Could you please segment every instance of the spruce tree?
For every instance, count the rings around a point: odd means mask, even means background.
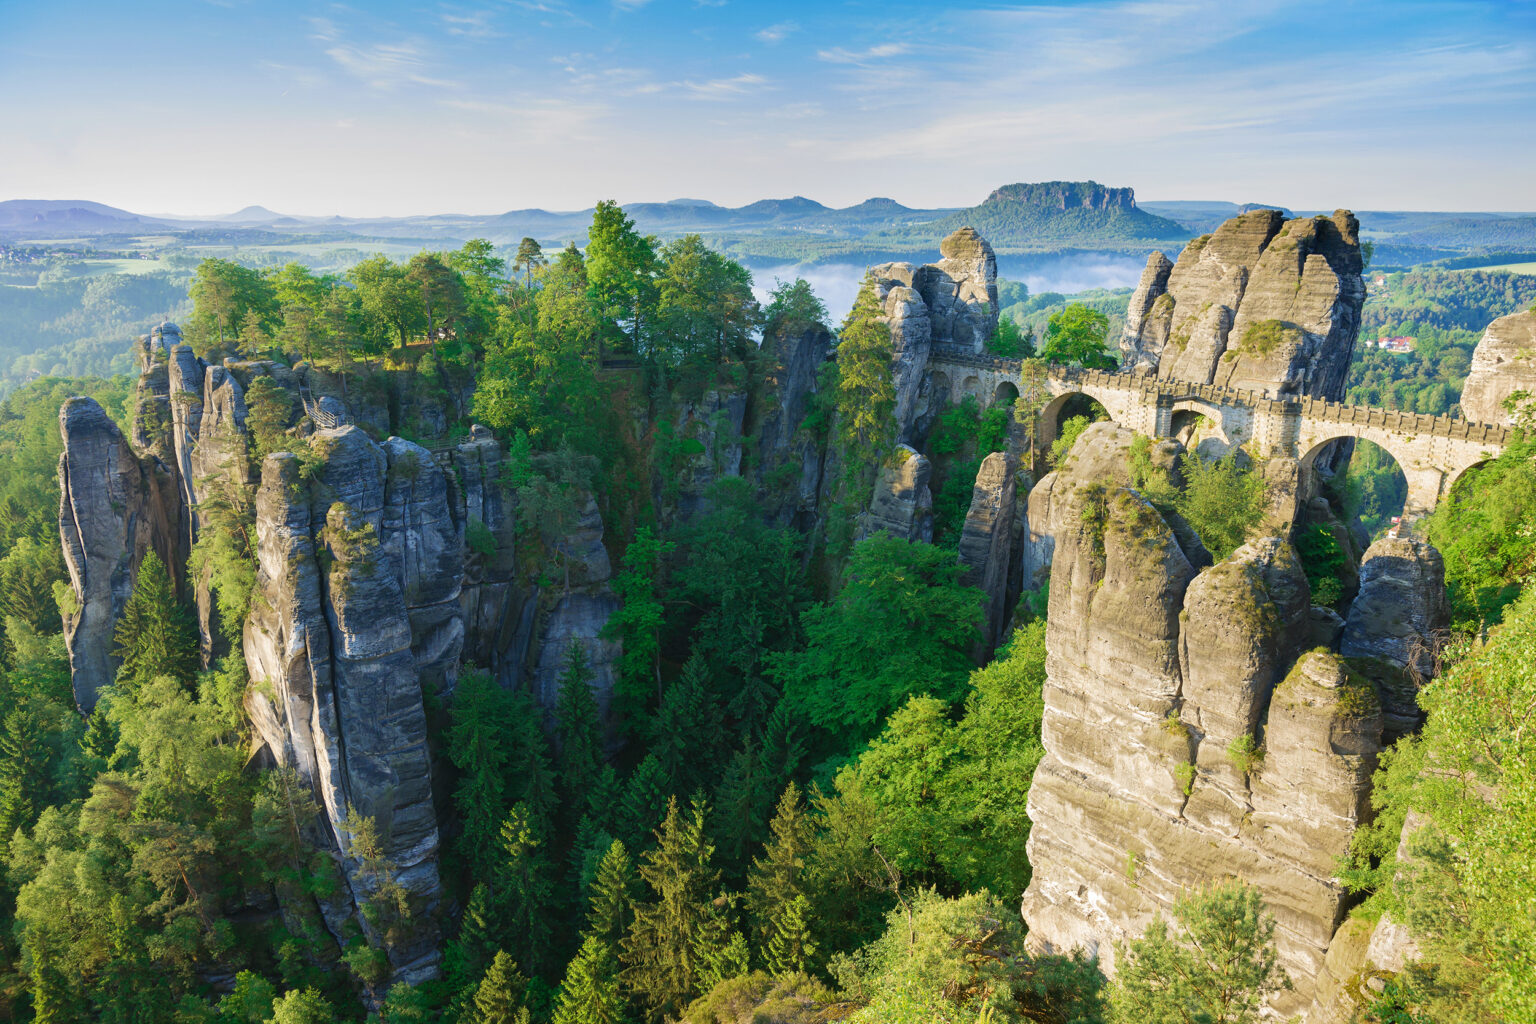
[[[621,810],[620,834],[629,848],[638,850],[643,848],[666,813],[669,800],[674,794],[659,760],[654,753],[647,755],[633,771],[626,783]]]
[[[504,860],[496,878],[497,902],[501,909],[500,917],[504,947],[515,952],[517,961],[539,974],[548,956],[551,938],[549,911],[554,898],[549,865],[542,851],[543,836],[524,804],[518,803],[509,811],[501,830],[501,838]]]
[[[669,793],[691,793],[701,784],[712,781],[718,769],[717,756],[723,737],[723,721],[720,709],[710,689],[708,669],[701,656],[695,655],[685,665],[682,675],[667,689],[653,721],[651,753],[655,755],[666,779]]]
[[[792,782],[783,792],[770,826],[772,836],[761,857],[754,859],[748,878],[748,906],[760,951],[767,949],[783,922],[790,906],[802,898],[805,890],[803,875],[806,858],[810,851],[813,830],[797,785]]]
[[[798,894],[794,899],[780,908],[780,912],[770,921],[770,934],[762,957],[768,972],[775,977],[805,971],[816,950],[809,926],[810,909],[807,897]]]
[[[603,765],[603,739],[598,707],[591,690],[593,676],[585,649],[578,639],[572,638],[566,653],[565,668],[560,678],[555,714],[556,730],[560,745],[557,762],[562,805],[573,818],[586,803],[587,796],[596,784]]]
[[[177,600],[171,579],[159,557],[151,550],[141,562],[132,594],[125,605],[114,635],[114,654],[121,661],[116,682],[129,693],[135,694],[154,677],[167,676],[189,685],[198,671],[200,658],[198,633],[190,612]]]
[[[7,712],[0,728],[0,862],[8,856],[11,840],[16,830],[30,828],[47,799],[52,752],[47,740],[44,723],[30,704],[23,704]]]
[[[622,842],[615,839],[601,860],[593,887],[587,917],[588,935],[595,936],[608,945],[616,947],[626,934],[633,919],[635,895],[637,880],[632,862]]]
[[[522,974],[513,958],[499,949],[477,988],[468,1017],[473,1024],[516,1024],[527,1019],[527,1011],[524,1005],[528,987],[528,979]]]
[[[623,978],[653,1016],[669,1013],[676,1016],[699,989],[702,974],[696,945],[715,919],[714,896],[719,874],[711,864],[713,849],[706,836],[707,804],[696,798],[685,816],[674,797],[669,802],[666,817],[656,834],[657,846],[646,853],[639,872],[651,891],[651,901],[636,905],[635,916],[622,946]]]
[[[596,935],[588,935],[576,956],[569,965],[560,990],[559,1000],[553,1020],[555,1024],[618,1024],[625,1019],[626,1002],[619,990],[612,946]]]
[[[459,935],[446,947],[444,959],[445,976],[453,992],[459,993],[473,986],[484,971],[499,945],[498,937],[502,931],[489,885],[482,882],[474,885],[461,921]]]

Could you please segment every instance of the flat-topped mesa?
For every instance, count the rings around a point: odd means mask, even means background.
[[[1276,947],[1296,990],[1275,997],[1273,1009],[1284,1017],[1307,1007],[1329,944],[1347,908],[1347,894],[1333,875],[1357,825],[1369,813],[1368,792],[1383,731],[1382,706],[1371,682],[1351,672],[1332,651],[1301,652],[1315,642],[1308,582],[1290,545],[1278,537],[1252,539],[1226,559],[1207,568],[1204,550],[1127,485],[1125,467],[1134,433],[1113,423],[1096,423],[1084,432],[1058,471],[1041,482],[1048,493],[1029,515],[1054,531],[1042,737],[1046,752],[1029,790],[1031,882],[1022,902],[1034,947],[1064,951],[1081,946],[1114,970],[1114,942],[1139,935],[1156,913],[1167,916],[1181,892],[1233,877],[1258,888],[1277,922]]]
[[[1262,393],[1341,399],[1360,323],[1365,292],[1356,218],[1344,209],[1331,215],[1286,220],[1279,210],[1257,209],[1227,220],[1215,233],[1192,240],[1172,265],[1163,253],[1154,251],[1130,303],[1120,347],[1126,366],[1166,378],[1249,389]]]
[[[1524,392],[1529,396],[1536,395],[1536,308],[1502,317],[1490,324],[1474,350],[1470,371],[1462,392],[1460,402],[1464,415],[1472,421],[1513,426],[1516,421],[1515,411],[1505,405],[1517,392]]]
[[[870,268],[876,295],[891,331],[898,440],[908,443],[920,408],[919,398],[931,349],[938,346],[978,353],[998,328],[997,264],[991,246],[971,227],[961,227],[940,242],[941,259],[934,264],[916,265],[899,261]]]
[[[1111,209],[1135,209],[1134,188],[1105,186],[1095,182],[1053,181],[1034,183],[1021,183],[999,187],[989,195],[987,202],[1013,201],[1063,210],[1074,209],[1104,210]]]

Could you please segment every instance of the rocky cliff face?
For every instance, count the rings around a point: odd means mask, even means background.
[[[363,913],[385,875],[354,853],[357,820],[372,820],[390,876],[406,890],[417,923],[402,937],[370,936],[384,943],[396,978],[418,981],[435,973],[438,844],[423,694],[448,702],[464,663],[474,662],[511,687],[526,687],[552,715],[564,659],[572,642],[585,646],[598,703],[606,716],[620,649],[602,633],[616,605],[598,508],[590,496],[575,527],[548,542],[569,571],[569,585],[533,582],[516,564],[516,495],[502,483],[502,451],[488,430],[476,426],[467,440],[435,453],[395,436],[378,443],[352,421],[377,419],[363,394],[357,407],[342,400],[340,385],[312,368],[258,361],[211,366],[191,353],[168,323],[139,341],[141,368],[133,445],[93,400],[72,398],[61,410],[60,529],[76,599],[65,625],[77,698],[87,710],[113,677],[112,636],[144,552],[156,549],[197,605],[207,655],[222,638],[207,579],[179,580],[200,531],[199,506],[240,493],[254,497],[257,564],[252,612],[237,632],[252,682],[246,699],[262,761],[291,767],[312,787],[324,812],[313,841],[334,851],[346,885],[318,909],[339,944],[356,925],[373,928]],[[259,377],[268,377],[290,402],[290,433],[305,456],[279,451],[252,473],[246,394]],[[725,396],[712,404],[710,460],[732,474],[740,470],[741,401]]]
[[[1470,372],[1462,392],[1461,403],[1463,415],[1476,422],[1514,424],[1514,417],[1503,405],[1517,390],[1536,395],[1536,311],[1528,310],[1497,319],[1487,329],[1474,351]]]
[[[972,497],[959,542],[959,561],[965,570],[961,582],[981,589],[985,596],[985,625],[979,653],[982,660],[990,656],[1005,636],[1010,599],[1016,597],[1019,578],[1015,572],[1019,522],[1016,514],[1017,466],[1013,458],[1003,452],[993,452],[983,460],[974,483]]]
[[[132,590],[138,567],[146,552],[154,549],[174,575],[184,562],[177,540],[182,529],[174,479],[154,457],[139,459],[118,427],[93,398],[71,398],[60,409],[60,428],[65,447],[59,463],[60,502],[59,523],[63,554],[70,577],[75,606],[64,615],[64,633],[69,653],[74,696],[82,711],[93,709],[101,689],[112,682],[117,668],[113,639],[117,621]]]
[[[817,389],[820,371],[831,355],[834,343],[832,335],[818,324],[783,336],[772,335],[764,338],[762,353],[768,366],[757,408],[750,410],[757,436],[756,482],[771,520],[782,525],[795,522],[805,525],[816,517],[824,459],[824,446],[803,427]]]
[[[1162,377],[1338,400],[1342,397],[1365,294],[1356,218],[1346,210],[1331,216],[1284,220],[1281,211],[1260,209],[1230,219],[1213,234],[1192,240],[1172,265],[1162,253],[1153,253],[1131,302],[1120,348],[1125,364]]]
[[[1200,571],[1203,555],[1137,494],[1114,465],[1128,451],[1132,433],[1108,423],[1088,430],[1050,483],[1048,517],[1054,531],[1043,736],[1046,753],[1029,792],[1031,881],[1023,906],[1033,942],[1043,948],[1085,947],[1113,969],[1113,941],[1137,935],[1158,911],[1166,914],[1181,890],[1234,876],[1258,887],[1278,922],[1276,943],[1297,990],[1277,998],[1274,1009],[1283,1015],[1304,1009],[1345,906],[1345,894],[1332,875],[1356,825],[1368,811],[1368,789],[1382,737],[1382,711],[1374,689],[1327,650],[1298,657],[1314,637],[1307,581],[1290,546],[1278,537],[1251,541],[1223,562]],[[1243,744],[1263,747],[1262,759],[1245,757]]]
[[[932,496],[929,485],[932,471],[930,460],[909,447],[901,445],[893,465],[881,466],[876,479],[869,509],[860,522],[858,533],[860,539],[882,532],[904,539],[931,542],[933,533]]]
[[[899,441],[910,441],[914,422],[922,409],[918,400],[931,350],[935,344],[980,353],[986,340],[997,330],[999,299],[996,286],[996,261],[990,245],[969,226],[955,231],[941,242],[941,260],[934,264],[888,263],[871,268],[876,297],[891,328],[896,409]]]
[[[457,602],[462,531],[449,517],[442,474],[426,452],[398,440],[382,449],[351,425],[317,435],[327,457],[318,472],[305,481],[296,455],[282,453],[267,457],[257,498],[258,578],[242,646],[253,683],[246,704],[257,734],[279,763],[293,766],[320,796],[329,830],[327,839],[342,856],[351,896],[326,916],[339,942],[346,919],[369,900],[379,880],[353,851],[349,815],[373,819],[384,853],[423,920],[429,920],[438,898],[437,831],[433,808],[421,684],[455,657],[464,632]],[[419,927],[407,943],[387,951],[399,977],[424,978],[435,970],[435,932]],[[425,636],[414,636],[412,600]]]

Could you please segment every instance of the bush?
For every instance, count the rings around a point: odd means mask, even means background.
[[[1259,523],[1264,509],[1264,486],[1261,476],[1238,462],[1239,451],[1235,448],[1219,460],[1207,464],[1192,454],[1182,456],[1181,462],[1186,484],[1176,503],[1177,509],[1197,534],[1216,561],[1225,559],[1244,543],[1250,530]]]
[[[1227,756],[1236,769],[1246,775],[1254,773],[1263,763],[1264,753],[1251,735],[1245,733],[1234,738],[1226,749]]]
[[[1303,532],[1297,539],[1296,550],[1311,589],[1313,604],[1332,607],[1337,605],[1344,596],[1340,573],[1346,562],[1346,557],[1332,530],[1323,526],[1315,526]]]
[[[1058,436],[1052,443],[1049,451],[1048,462],[1053,467],[1058,467],[1080,435],[1086,430],[1091,423],[1086,416],[1073,416],[1062,425]]]

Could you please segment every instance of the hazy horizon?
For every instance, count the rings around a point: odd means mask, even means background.
[[[0,197],[95,201],[145,214],[218,217],[254,204],[295,216],[393,217],[528,208],[579,210],[604,197],[628,203],[689,195],[726,206],[799,194],[838,208],[880,195],[912,207],[970,207],[1003,183],[1063,179],[1135,186],[1142,201],[1211,200],[1276,203],[1295,209],[1518,211],[1535,210],[1536,7],[1516,2],[1332,4],[1307,0],[1255,5],[1183,0],[928,5],[872,2],[751,4],[721,0],[458,0],[415,5],[387,1],[364,12],[341,4],[207,2],[147,10],[66,0],[57,4],[0,6],[0,85],[14,100],[0,114],[9,157],[0,168]]]

